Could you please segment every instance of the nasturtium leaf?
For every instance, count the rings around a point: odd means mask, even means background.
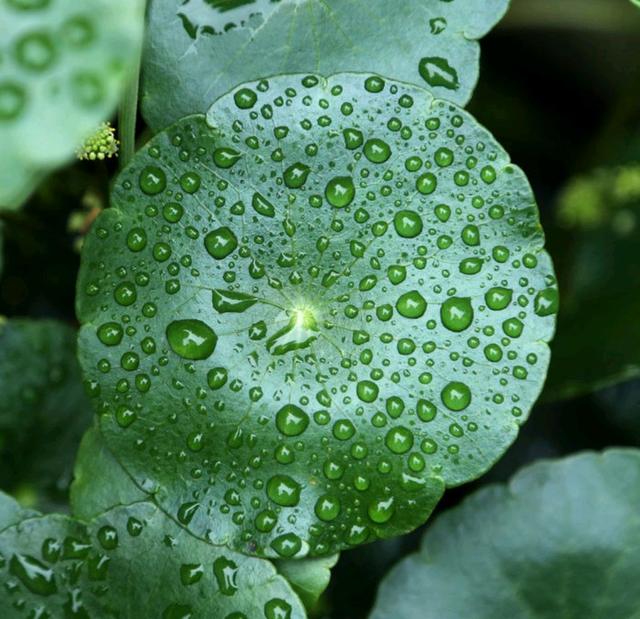
[[[640,228],[637,223],[640,212],[640,165],[599,170],[571,181],[562,193],[557,208],[558,224],[566,230],[566,238],[559,268],[562,275],[563,302],[558,317],[557,336],[553,344],[554,353],[544,394],[545,400],[573,397],[640,376],[640,330],[635,327],[640,310],[640,280],[636,257],[640,236]]]
[[[321,557],[315,557],[302,559],[282,560],[276,560],[274,563],[279,573],[287,579],[304,604],[308,611],[312,612],[316,607],[320,597],[329,584],[331,577],[331,570],[336,564],[339,558],[338,554]]]
[[[0,95],[0,208],[18,207],[46,172],[66,162],[80,145],[113,111],[142,43],[144,4],[141,0],[5,0],[0,6]]]
[[[86,524],[60,515],[30,518],[0,532],[0,583],[4,592],[0,599],[0,616],[6,619],[48,616],[57,617],[153,617],[165,619],[184,619],[188,617],[214,617],[222,619],[242,619],[262,617],[266,619],[303,619],[305,614],[301,603],[284,578],[279,576],[270,562],[218,548],[195,538],[169,518],[152,502],[141,502],[126,506],[115,507]]]
[[[159,130],[188,114],[205,113],[213,101],[240,83],[275,74],[313,71],[325,74],[347,71],[374,72],[428,88],[436,95],[463,105],[469,100],[478,76],[479,45],[477,41],[495,25],[507,10],[509,0],[405,0],[391,3],[387,0],[294,0],[152,0],[150,4],[143,77],[143,114],[152,128]]]
[[[99,217],[85,243],[76,304],[81,322],[80,359],[87,379],[94,384],[102,432],[110,449],[136,482],[195,534],[249,553],[284,558],[329,554],[354,545],[407,532],[425,521],[446,487],[465,483],[486,471],[512,442],[543,385],[558,301],[552,265],[545,251],[534,198],[524,175],[489,134],[466,112],[416,87],[352,73],[329,78],[294,75],[243,85],[214,104],[207,116],[187,117],[153,139],[116,181],[110,207]],[[257,301],[222,313],[214,306],[219,289]],[[214,163],[221,149],[239,154],[231,167]],[[362,132],[361,147],[345,143],[345,132]],[[390,151],[384,162],[374,163],[381,149]]]
[[[579,617],[583,619],[624,619],[637,616],[640,600],[637,578],[640,567],[640,519],[640,450],[608,450],[602,454],[584,453],[561,460],[536,463],[517,474],[509,484],[484,488],[470,496],[462,505],[443,514],[426,533],[419,551],[400,562],[382,582],[371,619],[457,619],[464,616],[476,619]]]
[[[96,427],[91,427],[85,434],[80,444],[77,455],[74,468],[74,477],[70,489],[71,512],[74,517],[87,521],[116,506],[132,504],[150,498],[133,481],[127,474],[107,448],[99,431]]]
[[[0,487],[9,491],[15,491],[29,487],[44,500],[63,500],[69,485],[76,451],[83,433],[93,418],[91,404],[85,393],[76,356],[76,332],[61,322],[46,320],[41,321],[13,319],[0,323],[0,461]]]

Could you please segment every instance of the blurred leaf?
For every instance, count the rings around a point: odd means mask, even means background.
[[[331,570],[339,560],[339,553],[323,557],[294,560],[275,560],[274,564],[279,573],[287,579],[304,604],[307,611],[311,613],[316,607],[320,597],[329,584],[331,577]]]
[[[17,208],[48,171],[65,163],[88,136],[96,131],[98,125],[112,114],[140,49],[142,40],[144,9],[144,0],[56,0],[5,0],[0,6],[0,54],[4,59],[0,71],[0,208]]]
[[[583,619],[624,619],[637,616],[640,600],[637,576],[640,570],[640,451],[631,449],[579,454],[562,460],[539,462],[519,472],[507,486],[492,486],[479,490],[457,507],[441,515],[426,532],[419,552],[408,557],[394,568],[381,585],[371,619],[490,619],[579,617]]]
[[[0,491],[0,531],[1,531],[17,523],[26,518],[38,515],[37,512],[23,508],[17,501],[10,496]]]
[[[318,73],[328,75],[345,71],[375,73],[430,88],[436,96],[464,105],[470,97],[478,76],[479,38],[485,35],[505,13],[509,0],[458,0],[451,2],[405,0],[391,4],[386,0],[302,0],[186,0],[151,0],[149,15],[150,23],[144,57],[143,111],[150,126],[159,131],[185,115],[205,112],[214,101],[240,83],[282,73]]]
[[[0,486],[10,491],[33,497],[40,505],[63,500],[70,482],[74,458],[80,438],[92,419],[91,406],[84,392],[76,358],[76,332],[63,324],[53,321],[9,320],[0,324],[0,429]]]
[[[559,224],[569,229],[568,242],[563,249],[564,255],[557,257],[566,263],[559,269],[563,295],[556,336],[552,345],[552,358],[544,395],[545,399],[570,397],[640,375],[640,271],[637,266],[637,254],[640,243],[640,166],[634,165],[608,170],[599,170],[589,176],[572,181],[560,196],[557,214]]]
[[[168,619],[184,619],[188,617],[236,618],[253,617],[304,619],[305,615],[302,605],[288,584],[268,561],[247,557],[194,538],[151,503],[143,501],[127,506],[118,506],[98,516],[87,524],[59,515],[28,518],[0,532],[0,581],[3,591],[0,601],[0,615],[5,619],[46,616],[57,617],[148,617]]]

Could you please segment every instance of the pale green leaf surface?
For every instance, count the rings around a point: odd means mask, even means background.
[[[20,206],[44,174],[69,160],[85,138],[96,130],[100,122],[107,119],[113,112],[142,42],[144,5],[142,0],[5,0],[0,5],[0,55],[3,60],[0,69],[0,208],[14,208]]]
[[[329,584],[331,577],[331,570],[336,564],[339,558],[339,553],[322,557],[287,560],[276,560],[274,563],[278,572],[286,578],[300,598],[309,612],[315,608],[320,597]]]
[[[372,72],[430,88],[435,95],[463,105],[469,100],[478,76],[479,38],[485,35],[505,13],[509,0],[403,0],[399,2],[384,0],[283,0],[277,3],[270,0],[237,1],[231,0],[152,0],[144,59],[143,112],[152,129],[159,130],[189,114],[206,112],[211,103],[240,83],[280,73],[313,72],[328,74],[344,71]]]
[[[543,384],[557,307],[557,291],[532,192],[524,176],[495,141],[469,114],[419,88],[345,73],[331,78],[288,76],[243,87],[219,100],[205,117],[187,117],[150,142],[116,181],[112,202],[86,238],[76,303],[81,322],[80,357],[84,372],[93,384],[102,432],[110,449],[135,481],[196,535],[251,553],[282,558],[330,554],[354,545],[407,532],[426,520],[445,487],[464,483],[484,473],[514,440]]]
[[[258,617],[269,619],[303,619],[305,615],[301,602],[270,562],[219,549],[193,537],[149,501],[116,507],[86,524],[60,515],[30,518],[0,532],[0,584],[4,593],[0,598],[0,615],[5,619],[20,619],[37,616],[45,610],[52,617],[116,617],[178,619],[189,617],[213,617],[223,619],[238,619]]]
[[[17,523],[21,520],[25,518],[37,515],[37,513],[33,511],[25,509],[12,497],[0,491],[0,531]]]
[[[49,320],[11,319],[0,324],[0,468],[0,484],[6,490],[12,491],[26,485],[51,498],[63,496],[70,483],[74,457],[82,435],[92,420],[92,408],[83,388],[76,356],[76,332],[65,324]]]
[[[609,450],[602,454],[584,453],[561,460],[537,463],[518,473],[508,485],[485,488],[473,494],[459,506],[441,515],[424,536],[420,551],[401,561],[382,582],[371,619],[458,619],[462,617],[476,619],[637,619],[640,615],[640,591],[637,585],[640,562],[640,453],[636,450]]]

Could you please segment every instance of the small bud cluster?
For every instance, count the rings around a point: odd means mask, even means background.
[[[109,122],[102,123],[97,132],[85,140],[83,144],[76,153],[79,160],[103,160],[117,155],[119,146],[119,142],[115,137],[115,129],[111,126]]]

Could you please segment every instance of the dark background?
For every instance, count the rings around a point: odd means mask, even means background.
[[[502,24],[483,40],[480,81],[469,109],[493,133],[529,177],[539,202],[543,224],[562,288],[567,251],[573,241],[571,233],[557,227],[555,213],[557,195],[569,179],[597,168],[640,161],[640,12],[626,0],[513,0],[512,8]],[[23,210],[3,215],[5,234],[5,270],[0,285],[0,316],[56,317],[74,325],[74,292],[79,260],[77,248],[80,227],[88,225],[96,207],[105,206],[109,177],[115,172],[115,163],[79,163],[52,176],[38,191]],[[447,492],[435,513],[451,507],[480,485],[508,479],[520,466],[540,458],[555,457],[586,449],[600,449],[613,445],[640,445],[640,402],[625,385],[600,394],[561,402],[537,404],[517,441],[505,456],[482,480]],[[366,617],[374,599],[379,580],[396,561],[416,547],[424,527],[410,535],[366,546],[343,554],[335,569],[324,603],[325,615],[334,619],[358,619]],[[626,421],[607,413],[616,405],[628,411]]]

